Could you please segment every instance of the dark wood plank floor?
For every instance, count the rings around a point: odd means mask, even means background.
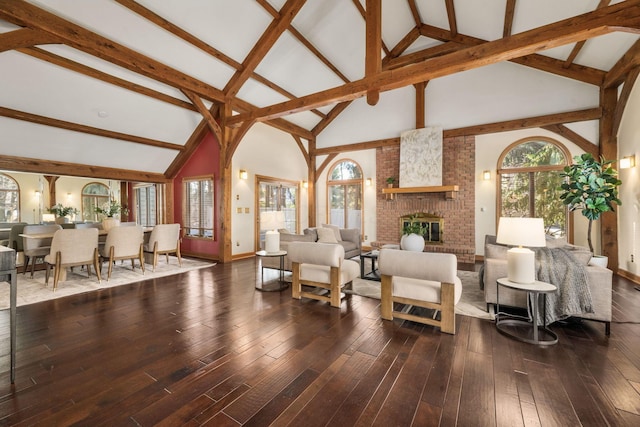
[[[351,296],[337,310],[317,301],[291,299],[290,290],[265,294],[253,289],[258,276],[255,260],[249,259],[145,282],[18,308],[18,364],[16,385],[9,385],[8,310],[0,311],[0,425],[173,426],[177,425],[408,426],[599,426],[640,425],[640,324],[640,294],[626,279],[614,279],[614,319],[610,337],[605,337],[603,324],[591,322],[552,326],[559,336],[559,345],[546,348],[520,343],[499,334],[490,321],[458,316],[455,337],[409,322],[380,320],[378,300]]]

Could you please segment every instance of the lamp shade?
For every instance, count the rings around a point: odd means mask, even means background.
[[[523,246],[536,247],[545,247],[546,243],[543,219],[539,218],[518,218],[500,217],[496,242],[503,244],[517,246],[508,250],[507,255],[507,279],[513,282],[529,284],[535,282],[535,253],[527,248],[523,248]]]
[[[517,246],[536,247],[542,247],[546,246],[544,223],[542,218],[521,218],[501,217],[499,221],[498,230],[496,241],[501,244]]]

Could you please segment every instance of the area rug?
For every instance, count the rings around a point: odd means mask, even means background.
[[[486,319],[494,319],[493,313],[487,312],[483,291],[479,288],[478,281],[479,277],[477,272],[464,271],[458,270],[457,275],[461,280],[463,289],[461,298],[455,308],[457,314]],[[358,278],[353,281],[352,289],[343,291],[346,293],[350,293],[371,298],[380,299],[380,282],[365,280]]]
[[[187,258],[182,258],[182,268],[178,263],[177,258],[173,257],[169,258],[169,263],[162,257],[153,273],[151,265],[146,264],[144,276],[139,266],[132,270],[130,260],[123,263],[117,262],[113,268],[111,279],[107,282],[107,264],[103,265],[102,282],[99,284],[93,268],[91,277],[87,277],[87,271],[76,266],[73,271],[67,270],[67,280],[58,284],[58,289],[53,293],[53,277],[49,277],[49,285],[45,287],[45,271],[36,271],[32,279],[28,271],[24,276],[22,273],[18,274],[17,293],[17,305],[20,306],[91,291],[123,285],[139,281],[163,277],[215,265],[215,263]],[[7,286],[0,286],[0,310],[9,308],[9,287],[7,283]]]

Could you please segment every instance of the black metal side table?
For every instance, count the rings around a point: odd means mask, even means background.
[[[529,284],[524,284],[510,281],[508,278],[497,278],[496,313],[496,328],[503,334],[524,342],[539,345],[552,345],[558,343],[558,338],[556,334],[547,328],[546,321],[546,294],[551,293],[556,291],[556,286],[552,284],[539,281]],[[503,320],[500,312],[499,295],[499,291],[501,286],[517,290],[524,291],[532,295],[533,303],[532,322],[519,319],[509,318]],[[542,325],[538,325],[538,319],[539,311],[538,307],[540,294],[543,298],[543,321]]]

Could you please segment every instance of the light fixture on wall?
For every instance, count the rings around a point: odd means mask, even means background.
[[[516,246],[507,251],[507,272],[508,280],[519,283],[533,283],[535,280],[535,253],[527,247],[542,247],[546,246],[546,242],[544,228],[544,223],[542,218],[520,218],[500,217],[496,241],[501,244]]]
[[[489,170],[484,170],[482,174],[482,176],[483,180],[488,181],[491,179],[491,174]]]
[[[239,172],[239,178],[242,180],[246,180],[248,178],[248,174],[246,170],[242,169],[240,169]]]
[[[372,178],[366,178],[365,184],[367,185],[365,186],[371,186],[372,184]]]
[[[302,181],[302,187],[306,189],[307,187],[308,189],[308,182],[306,181]]]
[[[630,155],[632,156],[626,156],[619,160],[619,168],[622,169],[626,169],[635,167],[635,155]]]

